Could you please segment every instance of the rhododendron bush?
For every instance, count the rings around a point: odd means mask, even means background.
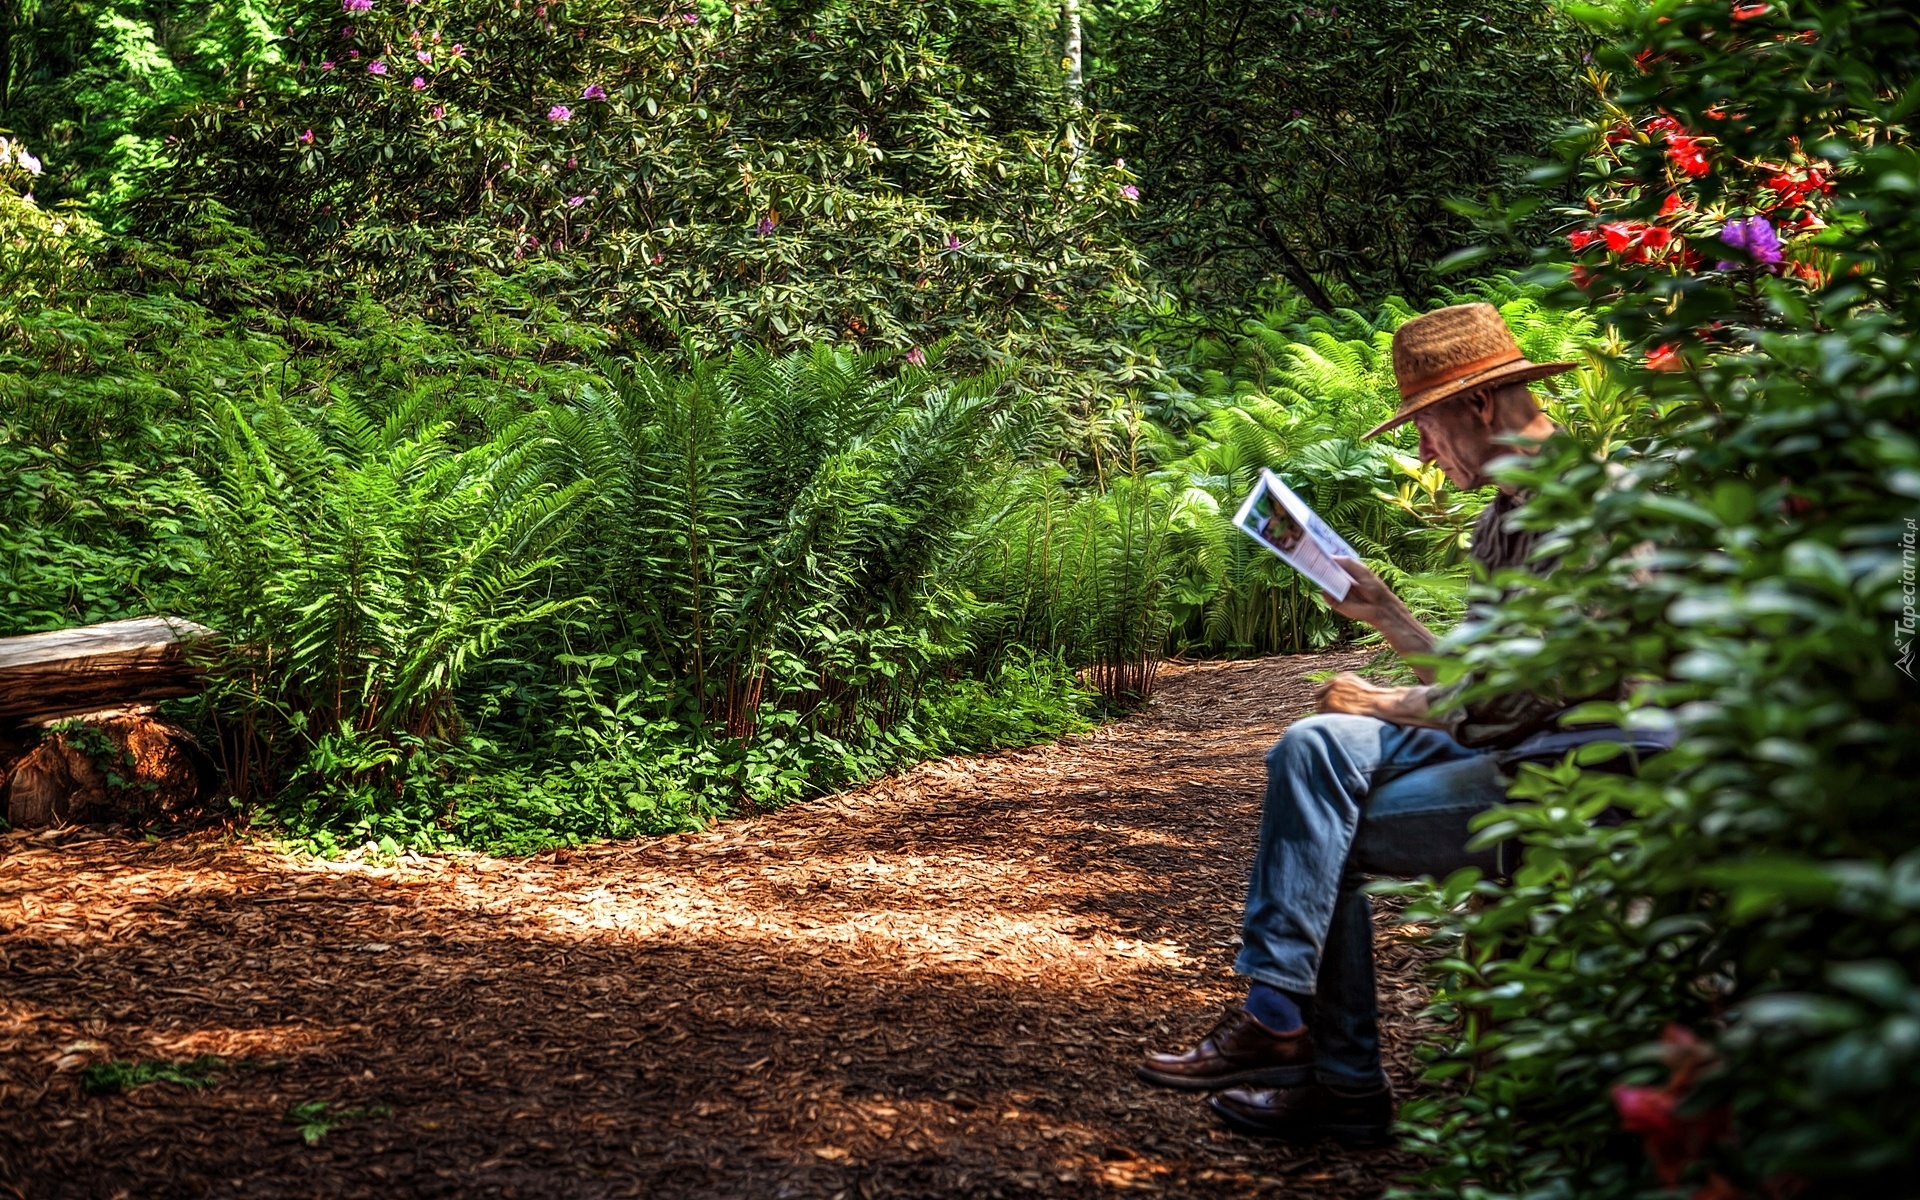
[[[281,48],[286,65],[260,73],[249,87],[186,112],[141,226],[160,235],[191,209],[225,205],[275,246],[373,284],[387,300],[458,317],[489,274],[521,277],[584,321],[619,329],[640,345],[804,344],[821,338],[900,348],[959,332],[989,340],[1095,325],[1134,292],[1134,255],[1122,228],[1138,197],[1093,125],[1082,128],[1078,163],[1060,132],[1073,117],[1052,66],[1018,10],[987,0],[927,7],[872,0],[797,10],[753,4],[705,21],[687,5],[640,9],[594,0],[300,0]]]
[[[1441,999],[1456,1039],[1431,1053],[1447,1095],[1409,1108],[1417,1143],[1434,1153],[1421,1194],[1454,1196],[1770,1198],[1911,1195],[1920,1165],[1920,670],[1915,661],[1916,542],[1920,529],[1920,156],[1908,130],[1920,102],[1920,15],[1907,3],[1666,1],[1578,10],[1613,39],[1595,68],[1612,110],[1580,140],[1570,165],[1588,185],[1558,252],[1571,303],[1603,302],[1628,351],[1620,370],[1649,397],[1639,434],[1597,458],[1563,438],[1513,477],[1536,493],[1525,514],[1564,569],[1460,638],[1461,660],[1482,687],[1630,697],[1586,706],[1584,715],[1678,727],[1679,748],[1618,774],[1599,748],[1551,769],[1528,768],[1479,836],[1526,847],[1511,884],[1456,877],[1423,902],[1448,950]]]

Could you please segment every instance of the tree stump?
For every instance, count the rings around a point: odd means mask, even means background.
[[[212,791],[216,775],[211,761],[188,732],[145,714],[118,714],[91,721],[72,721],[48,731],[38,744],[13,763],[6,777],[6,819],[15,828],[35,828],[52,824],[121,821],[137,823],[158,818],[179,818],[194,811],[202,797]]]

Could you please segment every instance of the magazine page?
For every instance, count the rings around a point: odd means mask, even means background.
[[[1338,557],[1360,558],[1357,552],[1271,471],[1263,471],[1255,488],[1236,515],[1234,524],[1338,600],[1344,599],[1352,585],[1352,579],[1334,559]]]

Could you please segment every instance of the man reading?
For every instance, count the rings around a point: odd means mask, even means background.
[[[1251,980],[1246,1002],[1189,1051],[1150,1054],[1137,1073],[1148,1082],[1184,1090],[1216,1092],[1210,1104],[1234,1129],[1284,1138],[1332,1135],[1351,1145],[1378,1144],[1388,1138],[1395,1105],[1380,1060],[1369,901],[1359,889],[1366,875],[1443,876],[1463,866],[1494,867],[1493,851],[1468,851],[1470,818],[1505,799],[1506,783],[1490,750],[1469,748],[1506,740],[1547,720],[1537,697],[1432,715],[1432,687],[1378,687],[1346,672],[1322,685],[1315,715],[1295,722],[1267,754],[1267,790],[1235,971]],[[1440,309],[1405,323],[1392,339],[1393,365],[1402,400],[1394,416],[1365,435],[1374,436],[1411,419],[1418,428],[1420,460],[1439,464],[1458,489],[1484,487],[1492,460],[1533,450],[1555,430],[1526,385],[1573,366],[1528,362],[1496,309],[1484,303]],[[1340,559],[1355,585],[1333,610],[1374,627],[1400,655],[1430,655],[1437,639],[1371,570],[1356,560]],[[1533,537],[1504,525],[1520,498],[1503,487],[1474,526],[1470,554],[1489,572],[1524,566]],[[1431,671],[1415,665],[1424,686],[1432,683]]]

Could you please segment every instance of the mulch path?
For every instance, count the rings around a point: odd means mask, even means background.
[[[1184,1195],[1376,1196],[1411,1161],[1398,1153],[1252,1142],[1218,1128],[1200,1099],[1140,1085],[1131,1071],[1143,1049],[1189,1043],[1242,991],[1229,970],[1263,782],[1262,751],[1312,702],[1306,672],[1359,665],[1361,654],[1168,667],[1158,700],[1143,714],[1057,745],[934,762],[850,793],[695,834],[510,860],[458,854],[382,866],[304,858],[210,834],[153,843],[85,830],[0,837],[0,1189],[25,1197],[741,1197],[798,1198],[1096,1196],[1135,1190]],[[1404,1095],[1422,992],[1418,958],[1383,911],[1379,928],[1383,1006],[1392,1067]],[[84,1095],[81,1072],[108,1059],[176,1062],[211,1053],[232,1065],[203,1091],[161,1081],[115,1095]],[[327,1114],[363,1110],[308,1145],[288,1110],[325,1103]]]

